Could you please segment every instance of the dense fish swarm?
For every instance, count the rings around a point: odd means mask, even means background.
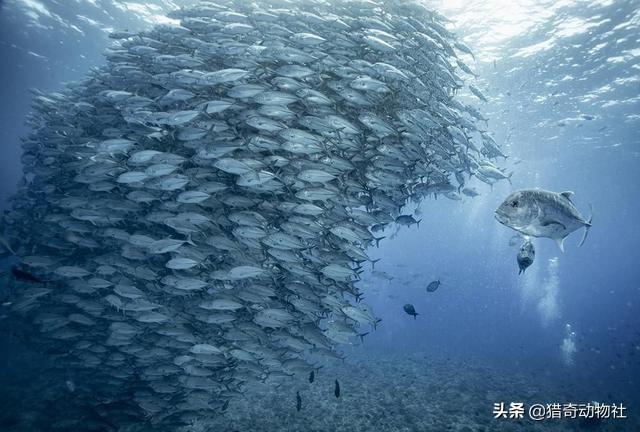
[[[492,139],[477,126],[483,117],[473,108],[457,101],[454,94],[463,87],[460,55],[470,54],[468,48],[454,39],[437,14],[416,3],[403,1],[313,1],[299,2],[207,2],[173,13],[180,26],[161,26],[140,34],[114,32],[115,45],[106,52],[107,63],[61,93],[37,94],[30,122],[33,132],[23,141],[25,180],[12,200],[13,210],[4,217],[5,235],[22,261],[21,267],[47,284],[17,282],[12,311],[31,320],[41,329],[43,346],[63,358],[65,370],[87,371],[86,382],[69,383],[70,392],[93,387],[101,396],[91,401],[94,422],[101,404],[117,402],[143,413],[152,424],[174,428],[226,409],[229,401],[255,380],[277,383],[294,375],[306,380],[322,355],[337,356],[336,345],[353,341],[377,320],[354,285],[366,260],[366,248],[380,240],[372,233],[395,221],[405,203],[435,193],[454,193],[470,175],[490,183],[500,178],[489,159],[502,154]],[[119,418],[111,413],[109,423],[125,422]]]

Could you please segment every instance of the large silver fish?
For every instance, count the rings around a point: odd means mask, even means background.
[[[565,251],[563,244],[565,237],[584,226],[585,230],[580,245],[584,243],[590,228],[592,217],[587,220],[583,217],[571,201],[572,191],[557,193],[539,189],[527,189],[515,192],[508,196],[495,212],[496,219],[501,223],[525,235],[536,237],[546,237],[555,240],[561,251]]]

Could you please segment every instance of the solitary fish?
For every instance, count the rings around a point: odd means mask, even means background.
[[[313,383],[315,378],[315,371],[312,370],[310,373],[309,378],[309,383]]]
[[[438,289],[441,284],[441,282],[440,280],[436,280],[431,282],[430,282],[426,288],[427,292],[434,292]]]
[[[411,304],[405,304],[403,308],[406,313],[413,316],[415,320],[418,314],[415,310],[414,306]]]
[[[501,223],[523,234],[535,237],[547,237],[556,241],[561,251],[564,251],[563,243],[565,238],[571,233],[584,226],[585,232],[579,245],[583,244],[591,227],[592,217],[587,220],[583,218],[570,199],[574,192],[566,192],[558,193],[537,189],[528,189],[515,192],[508,196],[495,212],[496,219]]]
[[[296,410],[299,411],[301,410],[302,405],[302,401],[301,397],[299,393],[299,391],[297,391],[296,394]]]
[[[517,261],[519,268],[519,274],[523,273],[533,262],[535,258],[535,249],[533,244],[530,240],[526,240],[521,247],[517,255]]]
[[[340,396],[340,386],[338,381],[336,378],[335,383],[334,394],[336,398],[339,398]]]

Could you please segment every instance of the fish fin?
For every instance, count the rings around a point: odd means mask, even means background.
[[[557,225],[561,226],[564,230],[566,230],[566,226],[563,224],[559,222],[555,221],[541,221],[541,226],[545,226],[544,227],[552,225]]]
[[[510,185],[512,185],[512,183],[511,178],[514,173],[514,171],[513,171],[507,176],[506,177]]]
[[[580,243],[579,246],[583,245],[586,239],[592,224],[593,214],[592,206],[590,205],[591,212],[589,219],[585,224],[585,231],[582,238]]]
[[[563,244],[566,237],[559,237],[561,238],[556,238],[555,240],[560,250],[564,253],[564,248]]]
[[[574,192],[572,191],[564,191],[559,194],[571,202],[571,198],[574,194]]]

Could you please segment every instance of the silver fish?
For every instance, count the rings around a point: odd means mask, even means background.
[[[563,243],[566,237],[574,231],[584,227],[585,231],[581,240],[580,245],[584,244],[592,222],[592,216],[587,220],[581,215],[571,200],[574,193],[569,191],[559,193],[538,189],[528,189],[518,191],[508,196],[495,212],[496,219],[501,223],[525,235],[536,237],[546,237],[555,240],[560,250],[564,251]]]

